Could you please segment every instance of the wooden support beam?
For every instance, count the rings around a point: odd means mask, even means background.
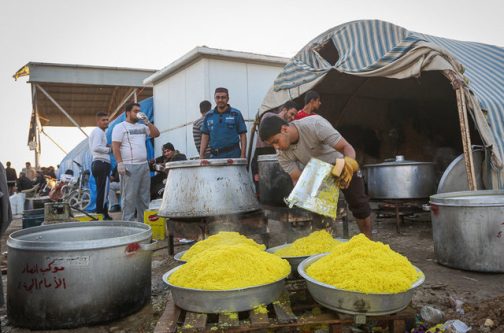
[[[467,111],[465,101],[465,96],[464,92],[463,87],[459,87],[456,91],[457,101],[457,106],[459,117],[459,122],[461,130],[461,134],[463,146],[464,158],[466,172],[469,190],[473,191],[477,190],[476,180],[474,166],[469,128],[467,116]]]
[[[232,312],[228,313],[220,313],[219,316],[219,327],[224,328],[239,327],[240,325],[237,312]]]
[[[194,332],[202,332],[205,330],[206,326],[207,318],[207,314],[205,313],[201,313],[187,312],[186,315],[185,319],[184,324],[182,327],[181,331],[185,333],[185,332],[189,333]]]
[[[453,89],[455,90],[456,96],[457,107],[459,118],[459,124],[461,131],[461,136],[463,147],[464,159],[468,186],[471,191],[477,190],[476,180],[470,135],[469,129],[467,108],[465,98],[465,93],[464,89],[465,85],[462,74],[457,73],[452,70],[446,70],[442,72],[450,81]]]
[[[170,294],[166,303],[165,310],[159,320],[154,329],[154,333],[173,333],[177,332],[178,322],[179,317],[181,313],[181,309],[176,306]]]

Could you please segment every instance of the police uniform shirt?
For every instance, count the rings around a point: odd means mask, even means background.
[[[209,146],[213,149],[218,149],[235,145],[239,143],[239,135],[248,132],[242,115],[240,111],[229,106],[224,113],[219,113],[216,108],[208,112],[205,116],[201,129],[202,133],[209,135]]]

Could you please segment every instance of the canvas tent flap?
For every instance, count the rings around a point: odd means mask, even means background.
[[[332,71],[363,77],[382,77],[403,79],[420,76],[422,72],[433,71],[451,71],[460,77],[464,85],[466,103],[484,143],[487,147],[491,147],[493,167],[498,170],[503,168],[504,152],[504,49],[501,47],[470,42],[457,41],[413,32],[387,22],[376,20],[363,20],[346,23],[329,30],[314,39],[295,55],[275,80],[273,86],[265,97],[259,112],[261,114],[279,106],[289,100],[296,98],[321,83],[326,75]]]

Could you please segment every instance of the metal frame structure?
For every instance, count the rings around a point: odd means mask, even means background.
[[[82,127],[89,126],[95,126],[95,112],[102,111],[108,113],[111,120],[115,117],[127,102],[141,100],[152,96],[152,87],[144,84],[143,80],[156,72],[155,70],[111,67],[29,62],[13,75],[14,79],[25,76],[30,76],[27,83],[31,83],[32,103],[32,114],[28,139],[28,147],[35,152],[35,167],[39,167],[41,149],[40,142],[40,133],[44,134],[60,149],[66,153],[62,147],[44,132],[43,126],[70,127],[75,126],[87,137]]]

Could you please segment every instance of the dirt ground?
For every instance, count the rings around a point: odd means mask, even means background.
[[[393,249],[408,257],[410,261],[424,272],[427,281],[415,292],[412,304],[418,310],[425,305],[430,305],[445,312],[445,319],[460,319],[472,328],[471,332],[504,332],[504,274],[486,274],[453,269],[437,264],[434,251],[429,213],[419,213],[405,220],[401,235],[396,234],[395,219],[374,217],[374,239],[389,244]],[[154,252],[152,262],[152,295],[151,302],[138,312],[125,318],[102,325],[69,330],[47,331],[37,331],[41,332],[78,333],[90,332],[103,333],[113,332],[118,333],[142,333],[153,332],[155,326],[164,309],[168,289],[161,280],[161,275],[177,264],[168,254],[167,247]],[[307,234],[312,230],[309,226],[295,226],[269,219],[270,246],[275,246]],[[5,306],[0,309],[1,332],[14,333],[25,333],[31,330],[12,327],[8,322]],[[15,220],[6,234],[21,229],[21,220]],[[342,224],[333,224],[335,237],[342,237]],[[187,249],[189,245],[178,245],[174,250],[178,252]],[[350,222],[350,236],[356,233],[355,223]],[[492,327],[484,327],[487,318],[494,322]],[[3,237],[1,247],[3,254],[6,250],[5,237]],[[6,275],[3,276],[4,293],[6,284]],[[455,304],[459,304],[464,303],[456,312]],[[462,308],[464,314],[459,313]]]

